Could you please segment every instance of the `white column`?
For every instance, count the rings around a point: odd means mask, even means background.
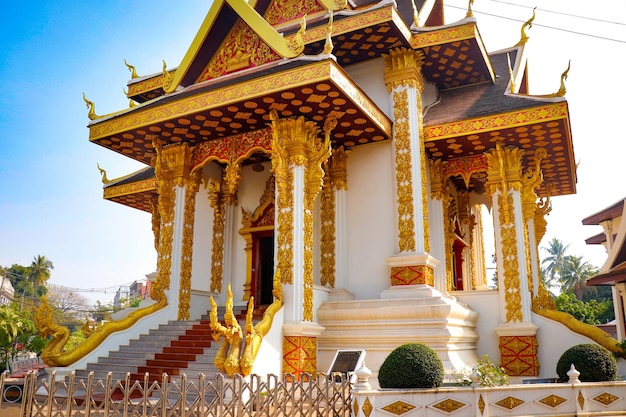
[[[293,177],[293,249],[293,280],[291,284],[283,284],[284,317],[286,322],[299,322],[303,321],[303,313],[304,295],[303,291],[304,251],[304,247],[302,243],[304,239],[304,166],[292,164],[290,167]],[[276,247],[275,253],[279,252]]]
[[[441,260],[446,260],[445,230],[443,217],[444,213],[442,200],[434,198],[429,200],[429,212],[430,236],[431,255],[435,258]],[[447,292],[446,262],[440,262],[434,270],[434,288],[446,295]]]

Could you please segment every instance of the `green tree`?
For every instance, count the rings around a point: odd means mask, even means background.
[[[51,275],[51,270],[55,268],[52,262],[44,256],[38,255],[34,257],[33,261],[30,266],[31,269],[29,278],[32,279],[33,284],[37,286],[42,286],[47,282]]]
[[[586,302],[579,300],[573,293],[561,293],[555,300],[557,310],[565,312],[570,314],[578,320],[585,323],[593,325],[602,324],[606,323],[614,319],[613,300],[597,300],[593,299]]]
[[[579,256],[565,256],[559,279],[562,292],[569,293],[574,293],[579,300],[583,300],[583,295],[590,291],[586,285],[586,280],[598,273],[598,268],[583,260],[583,258]]]
[[[544,271],[544,282],[548,284],[548,287],[557,282],[562,270],[563,270],[566,256],[566,252],[569,245],[564,245],[562,241],[555,237],[549,241],[548,246],[541,248],[548,252],[548,256],[542,260],[541,264],[546,265]]]
[[[26,317],[26,313],[19,312],[6,304],[0,307],[0,359],[5,366],[22,350],[26,350],[29,342],[33,336],[37,333],[34,323]]]

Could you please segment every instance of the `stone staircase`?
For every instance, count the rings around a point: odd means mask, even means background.
[[[164,372],[168,374],[170,381],[177,381],[183,373],[189,378],[196,378],[199,373],[203,373],[207,378],[213,378],[218,371],[213,363],[219,346],[212,338],[208,315],[203,315],[200,320],[192,321],[173,321],[160,325],[158,329],[154,329],[122,346],[116,351],[111,351],[107,357],[100,357],[96,363],[89,363],[85,369],[75,371],[77,379],[86,379],[90,372],[94,371],[94,379],[104,379],[110,371],[114,380],[123,380],[129,372],[132,381],[143,381],[146,371],[149,375],[149,381],[160,381]],[[243,329],[245,318],[245,312],[240,309],[234,311]],[[223,312],[219,312],[219,317],[223,317]]]

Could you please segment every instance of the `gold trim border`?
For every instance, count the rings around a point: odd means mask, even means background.
[[[357,87],[353,83],[333,60],[325,60],[305,67],[300,67],[266,76],[261,78],[206,92],[170,103],[156,106],[146,109],[138,108],[134,111],[89,125],[90,131],[89,140],[93,141],[130,130],[143,127],[148,123],[152,124],[190,115],[203,111],[234,103],[257,98],[290,88],[298,87],[319,82],[331,82],[344,91],[357,106],[370,118],[377,123],[378,127],[389,137],[391,137],[391,122],[377,106]]]
[[[109,187],[104,189],[103,196],[104,199],[110,199],[127,195],[137,194],[138,193],[156,190],[156,181],[155,177],[150,179],[144,180],[127,184]]]
[[[545,122],[570,118],[566,101],[527,109],[496,114],[485,117],[468,119],[456,122],[452,122],[433,126],[424,127],[424,138],[425,142],[430,142],[443,139],[481,133],[499,129],[513,128],[527,125],[539,122]]]
[[[411,43],[411,47],[415,49],[449,43],[470,39],[478,38],[477,33],[476,24],[475,22],[471,22],[459,26],[444,28],[428,32],[423,32],[413,35],[410,41]]]

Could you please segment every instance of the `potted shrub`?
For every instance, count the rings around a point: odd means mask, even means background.
[[[381,388],[435,388],[442,386],[444,375],[444,369],[441,360],[434,350],[427,346],[420,343],[408,343],[398,347],[391,352],[380,367],[378,375],[379,384]]]
[[[564,382],[568,381],[567,373],[570,369],[572,363],[580,373],[579,380],[585,382],[591,382],[612,381],[616,379],[618,372],[617,361],[611,352],[607,349],[599,345],[593,344],[579,344],[570,348],[563,353],[558,362],[556,371],[559,377],[559,382]]]

